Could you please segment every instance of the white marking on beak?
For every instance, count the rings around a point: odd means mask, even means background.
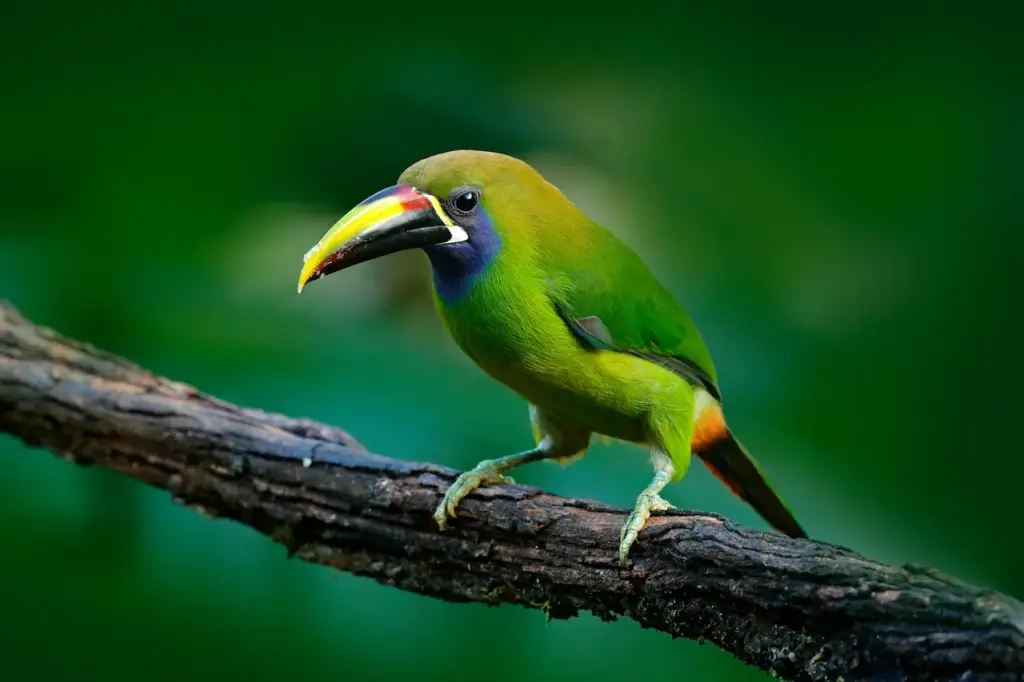
[[[431,194],[417,190],[422,196],[428,199],[434,209],[436,214],[448,229],[451,235],[450,239],[444,242],[439,245],[452,244],[468,241],[469,238],[467,232],[450,218],[444,210],[439,200]]]
[[[446,226],[452,235],[449,240],[441,243],[441,245],[458,243],[467,241],[469,238],[467,232],[460,226],[454,224]]]

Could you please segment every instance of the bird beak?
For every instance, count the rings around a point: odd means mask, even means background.
[[[361,202],[338,221],[305,256],[298,284],[299,293],[310,282],[342,269],[376,258],[407,249],[466,241],[468,236],[464,229],[457,225],[448,217],[435,197],[408,185],[396,185],[380,191]]]

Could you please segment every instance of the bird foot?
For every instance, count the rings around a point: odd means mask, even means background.
[[[436,509],[433,516],[440,530],[446,530],[448,526],[448,518],[455,518],[457,508],[462,499],[484,483],[500,484],[505,483],[514,483],[513,478],[503,475],[499,464],[500,460],[484,460],[471,470],[463,473],[451,486]]]
[[[645,491],[638,496],[636,506],[629,516],[620,533],[619,557],[621,565],[625,567],[628,554],[632,546],[637,539],[639,533],[645,525],[653,511],[664,511],[674,508],[671,504],[662,498],[658,493]]]

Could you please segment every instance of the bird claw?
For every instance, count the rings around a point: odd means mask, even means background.
[[[459,477],[450,487],[435,511],[433,516],[440,530],[446,530],[448,526],[448,518],[455,518],[458,506],[464,498],[484,483],[500,484],[505,483],[514,483],[511,477],[505,476],[497,469],[495,460],[485,460],[469,471],[462,473]]]
[[[626,567],[626,562],[630,549],[637,539],[639,534],[653,511],[665,511],[673,508],[673,506],[656,493],[645,491],[638,496],[636,505],[620,532],[619,558],[622,567]]]

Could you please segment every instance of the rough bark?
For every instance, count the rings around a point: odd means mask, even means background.
[[[519,605],[543,610],[552,618],[569,618],[586,609],[607,620],[622,616],[676,637],[710,641],[750,664],[790,680],[919,679],[1015,680],[1024,678],[1024,606],[1010,597],[967,585],[925,567],[883,565],[841,547],[753,530],[712,514],[681,510],[655,514],[633,549],[628,570],[618,567],[616,546],[625,511],[591,501],[561,498],[522,484],[483,488],[466,499],[451,531],[439,533],[430,514],[457,472],[436,465],[397,460],[369,453],[344,431],[332,427],[231,405],[185,385],[155,376],[126,361],[36,326],[0,303],[0,428],[31,445],[45,447],[75,463],[103,465],[170,492],[175,500],[213,516],[235,519],[286,545],[292,555],[445,601]]]

